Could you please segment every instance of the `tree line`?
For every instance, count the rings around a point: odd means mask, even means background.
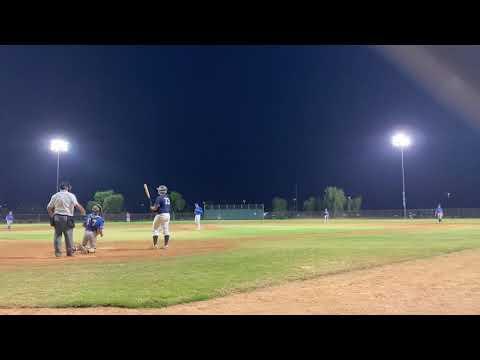
[[[124,196],[119,193],[115,193],[114,190],[102,190],[94,192],[93,200],[88,201],[87,206],[87,211],[91,211],[92,207],[96,204],[101,206],[103,213],[120,213],[124,211]],[[181,193],[174,191],[172,191],[169,195],[173,212],[180,212],[184,210],[186,205],[186,202]]]
[[[322,211],[326,208],[334,215],[344,211],[358,211],[361,209],[362,201],[362,197],[358,196],[353,198],[350,196],[346,196],[344,190],[340,188],[332,186],[330,186],[325,189],[322,197],[310,196],[303,204],[303,210],[312,212],[315,211]],[[272,211],[277,212],[281,212],[288,211],[288,202],[284,198],[278,197],[274,197],[272,201]]]

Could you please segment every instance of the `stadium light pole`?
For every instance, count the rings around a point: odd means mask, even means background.
[[[57,193],[59,190],[59,173],[60,153],[63,152],[67,152],[69,148],[69,144],[66,140],[60,139],[52,139],[50,143],[50,150],[57,153]]]
[[[403,204],[404,216],[405,220],[407,216],[406,213],[406,201],[405,182],[404,159],[404,149],[409,147],[411,145],[411,141],[409,137],[406,135],[402,133],[397,133],[399,134],[395,134],[392,138],[392,146],[400,148],[401,152],[402,177],[402,190],[403,188],[402,194]]]

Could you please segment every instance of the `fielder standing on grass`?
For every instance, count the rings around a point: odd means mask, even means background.
[[[54,249],[56,258],[62,255],[61,248],[62,235],[64,236],[67,256],[73,256],[74,251],[73,230],[75,226],[74,221],[74,209],[76,208],[80,211],[81,215],[85,215],[86,212],[82,205],[79,204],[75,195],[71,192],[72,186],[67,182],[62,182],[60,185],[60,191],[53,195],[47,206],[47,210],[50,218],[50,225],[55,228],[54,237]]]
[[[441,223],[443,218],[444,213],[442,208],[440,203],[439,205],[438,203],[438,205],[435,211],[435,215],[437,218],[439,223]]]
[[[324,222],[327,223],[329,220],[329,213],[327,208],[325,208],[324,213],[324,220],[325,218]]]
[[[169,231],[170,213],[170,200],[167,194],[168,190],[166,186],[162,185],[157,188],[158,195],[154,203],[150,208],[156,215],[153,221],[153,247],[154,249],[158,248],[158,237],[161,229],[164,236],[164,249],[167,249],[169,241],[170,235]]]
[[[194,212],[195,218],[195,223],[197,226],[197,230],[199,230],[201,229],[200,220],[201,222],[201,217],[203,214],[203,209],[197,204],[199,203],[195,203],[195,208]]]
[[[5,219],[6,221],[8,230],[11,230],[11,226],[13,223],[14,219],[12,211],[10,211],[7,215]]]

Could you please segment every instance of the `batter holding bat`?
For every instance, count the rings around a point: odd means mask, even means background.
[[[152,203],[147,185],[145,183],[144,186],[145,192],[150,201],[150,208],[156,215],[153,221],[153,248],[158,248],[158,237],[160,233],[160,228],[164,236],[164,249],[168,248],[169,239],[170,235],[169,231],[170,211],[170,200],[167,194],[168,189],[165,185],[160,185],[157,189],[159,195],[158,195],[153,204]]]

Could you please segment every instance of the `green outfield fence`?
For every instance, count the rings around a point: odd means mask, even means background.
[[[307,212],[303,211],[299,212],[292,211],[280,212],[275,212],[265,211],[263,204],[220,205],[205,205],[203,220],[250,220],[273,219],[323,219],[324,216],[323,211]],[[330,213],[331,219],[340,218],[359,218],[398,219],[403,218],[403,209],[393,209],[391,210],[363,210],[352,212],[341,212],[336,214]],[[480,218],[480,208],[449,208],[444,210],[444,216],[446,219],[451,218]],[[18,213],[14,212],[15,223],[48,223],[49,219],[47,213]],[[412,209],[407,211],[407,216],[411,219],[434,218],[434,209]],[[147,221],[152,221],[155,215],[151,213],[130,213],[130,222]],[[183,212],[171,214],[172,221],[193,221],[194,217],[193,212]],[[126,213],[104,215],[106,221],[122,222],[126,222]],[[81,224],[84,218],[81,216],[75,216],[77,224]]]
[[[260,220],[264,218],[264,204],[205,204],[204,209],[204,219],[207,220]]]
[[[48,223],[49,219],[48,214],[38,214],[16,213],[14,212],[15,223]],[[149,221],[153,221],[155,214],[151,213],[130,213],[130,222]],[[122,213],[118,214],[103,214],[103,216],[107,222],[127,222],[126,213]],[[193,213],[189,212],[187,213],[179,213],[171,214],[172,221],[179,221],[188,220],[193,221],[194,217]],[[81,224],[84,220],[84,216],[77,215],[74,217],[77,224]]]

